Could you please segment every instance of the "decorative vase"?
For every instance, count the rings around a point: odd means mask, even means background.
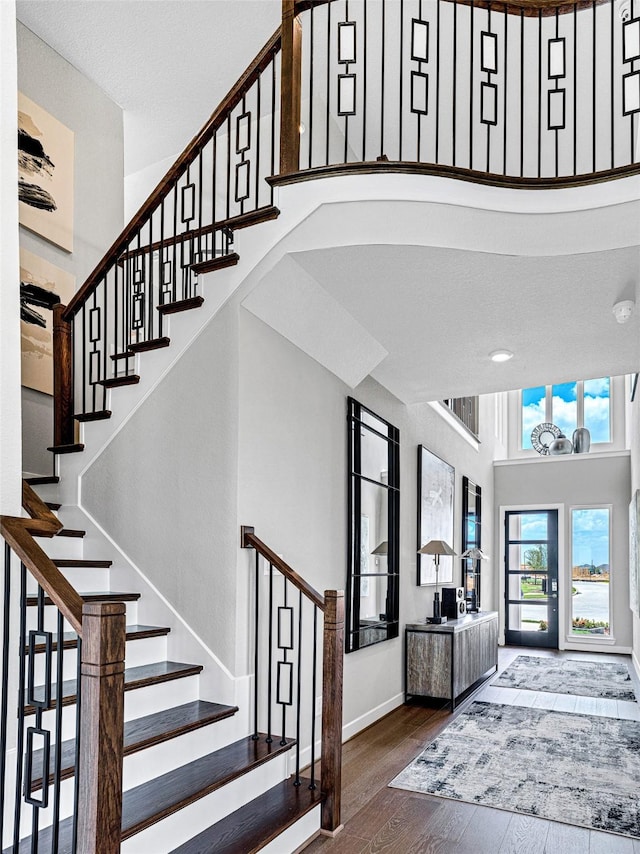
[[[573,444],[562,432],[549,446],[549,455],[565,455],[573,453]]]
[[[587,453],[590,449],[590,431],[585,427],[580,427],[575,430],[572,437],[574,450],[574,453]]]

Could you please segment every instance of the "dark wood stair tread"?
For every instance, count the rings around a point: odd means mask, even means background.
[[[201,307],[204,302],[204,297],[200,296],[193,297],[177,301],[165,303],[156,307],[161,315],[172,314]]]
[[[63,528],[55,534],[56,537],[77,538],[82,538],[86,536],[86,531],[78,529]],[[33,534],[34,537],[46,537],[51,540],[50,535],[35,531]],[[58,505],[51,509],[59,509],[60,505]]]
[[[57,558],[52,561],[59,568],[78,567],[87,568],[111,568],[113,561],[109,560],[89,560],[80,558],[74,559],[57,559]]]
[[[81,592],[80,595],[84,602],[132,602],[140,599],[141,593],[127,592],[91,591],[93,592]],[[30,607],[38,605],[38,599],[37,595],[27,596],[26,604]],[[44,601],[45,606],[54,604],[50,597],[45,596]]]
[[[237,265],[240,256],[234,252],[190,265],[191,271],[196,275],[214,271]]]
[[[170,340],[167,336],[131,344],[127,348],[130,352],[135,353],[144,352],[156,349],[167,347],[170,345]]]
[[[100,410],[98,411],[74,414],[73,418],[80,422],[89,422],[109,419],[113,413],[109,410]]]
[[[134,720],[125,721],[124,727],[123,754],[127,756],[147,748],[164,742],[212,724],[232,716],[238,711],[238,707],[197,700],[186,704],[150,714]],[[61,779],[67,779],[75,774],[75,738],[62,743],[61,758]],[[42,751],[34,751],[33,768],[40,768],[42,761]],[[55,765],[55,749],[52,749],[50,757],[50,781],[52,781]],[[34,780],[34,789],[41,789],[42,779]]]
[[[167,635],[172,630],[168,627],[151,626],[134,624],[126,627],[126,640],[131,641]],[[63,649],[73,649],[77,647],[77,634],[74,632],[65,632],[63,635]],[[45,651],[45,644],[36,644],[33,651],[37,654]],[[56,650],[58,634],[52,633],[52,648]],[[28,647],[24,649],[27,651]]]
[[[129,385],[138,384],[140,380],[140,375],[131,374],[129,375],[119,376],[98,382],[106,388],[111,388]]]
[[[276,219],[280,215],[280,210],[274,206],[266,206],[246,213],[231,217],[217,225],[221,227],[231,228],[233,230],[252,226],[259,223]]]
[[[47,450],[55,454],[61,455],[62,454],[78,453],[83,451],[85,446],[81,443],[72,443],[74,444],[69,444],[53,446],[48,447]]]
[[[115,361],[125,359],[133,358],[135,354],[130,351],[121,352],[110,355],[111,360]]]
[[[278,784],[260,796],[224,818],[192,839],[173,850],[171,854],[237,854],[254,854],[259,851],[300,818],[324,800],[319,788],[312,790],[308,788],[310,781],[303,779],[300,787],[293,786],[292,778]]]
[[[58,484],[60,479],[58,476],[33,476],[25,479],[28,484],[33,485]]]
[[[265,742],[265,735],[261,734],[260,738],[255,741],[249,736],[132,789],[123,794],[122,840],[126,839],[169,815],[218,789],[267,761],[289,750],[296,743],[290,739],[282,746],[276,738],[270,745]]]
[[[163,661],[136,667],[125,669],[125,691],[132,690],[199,674],[204,666],[168,661]],[[73,705],[76,701],[76,679],[63,681],[62,688],[62,706]],[[57,686],[54,682],[52,688],[51,709],[57,704]],[[44,686],[36,686],[33,691],[38,699],[44,698]],[[24,706],[26,715],[34,714],[35,708],[28,704]]]
[[[58,510],[62,507],[61,503],[54,502],[50,502],[46,501],[48,502],[44,502],[47,507],[53,511],[57,511]]]

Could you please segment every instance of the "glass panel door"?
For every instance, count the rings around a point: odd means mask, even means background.
[[[515,645],[558,648],[558,510],[539,511],[508,511],[505,515],[505,643]]]

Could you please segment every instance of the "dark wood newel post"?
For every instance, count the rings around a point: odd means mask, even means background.
[[[72,324],[63,318],[65,306],[59,304],[54,306],[53,313],[54,410],[54,446],[73,444],[75,440],[73,412],[72,353]]]
[[[342,721],[343,693],[344,619],[344,593],[340,591],[325,591],[323,663],[322,719],[321,790],[327,796],[322,808],[322,829],[327,832],[335,832],[341,828],[340,816],[341,804]]]
[[[302,30],[295,13],[296,0],[282,0],[282,38],[281,61],[281,115],[280,138],[280,175],[290,174],[299,170],[301,106],[302,56]]]
[[[124,698],[125,618],[125,607],[123,603],[98,603],[85,603],[82,611],[81,720],[78,819],[78,851],[84,854],[119,854],[121,839]]]

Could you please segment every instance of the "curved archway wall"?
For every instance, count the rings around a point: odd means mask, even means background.
[[[584,277],[597,259],[607,308],[601,328],[609,322],[611,296],[637,263],[638,182],[628,181],[587,190],[540,193],[479,188],[445,180],[387,176],[330,179],[279,189],[280,219],[238,234],[239,266],[210,276],[202,285],[208,300],[228,285],[231,296],[175,363],[168,367],[112,440],[106,441],[82,476],[82,503],[238,678],[250,671],[247,650],[251,556],[238,548],[239,524],[254,524],[256,532],[318,589],[342,588],[346,578],[346,397],[350,393],[401,429],[401,624],[423,618],[429,612],[433,589],[415,587],[416,444],[423,443],[456,467],[456,551],[459,546],[461,478],[464,473],[483,487],[487,548],[494,523],[493,459],[506,457],[499,406],[493,394],[481,398],[481,445],[467,441],[424,400],[401,399],[376,377],[387,359],[384,343],[330,291],[331,281],[320,282],[300,262],[300,253],[345,250],[362,247],[457,253],[467,260],[466,294],[473,295],[478,260],[512,263],[514,255],[535,265],[541,257],[565,265],[577,257]],[[402,642],[400,638],[348,656],[345,663],[345,736],[354,733],[402,701],[403,671]],[[442,335],[439,356],[425,364],[423,372],[437,377],[449,353],[461,343],[454,320],[474,311],[470,300],[457,296],[458,315],[439,330],[425,322],[423,336]],[[614,348],[603,349],[602,358],[638,364],[636,318]],[[497,607],[496,560],[483,569],[484,607]],[[506,389],[520,383],[518,373],[498,375],[486,392]],[[138,476],[142,469],[157,469],[153,478]],[[403,281],[401,268],[388,287]],[[340,273],[340,264],[330,269],[330,279]],[[433,289],[433,303],[439,302],[440,289]],[[517,315],[519,304],[515,299],[509,309]]]

